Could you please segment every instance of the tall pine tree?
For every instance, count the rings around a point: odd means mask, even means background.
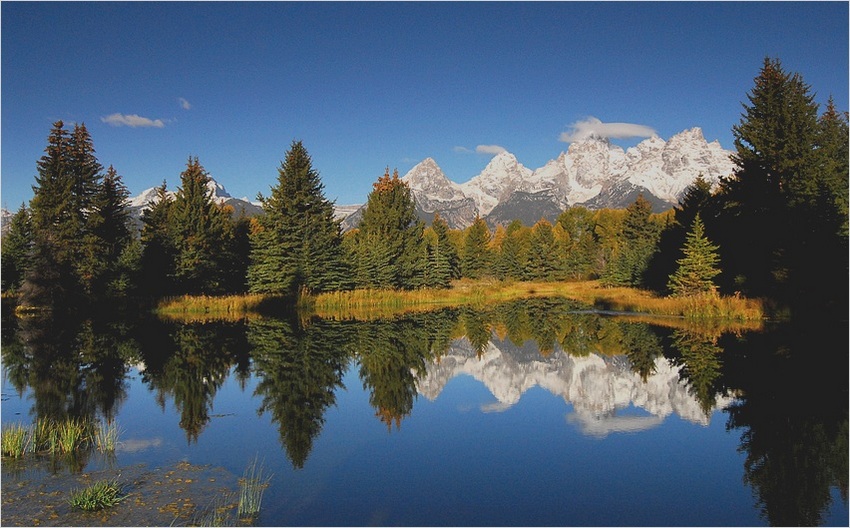
[[[358,285],[362,287],[412,289],[423,285],[425,276],[426,255],[423,236],[424,225],[417,217],[413,198],[409,186],[399,178],[396,169],[390,178],[388,167],[383,176],[374,183],[366,205],[356,238],[356,260]]]
[[[685,243],[682,249],[683,257],[677,261],[678,268],[669,278],[668,287],[673,296],[687,296],[707,293],[712,294],[716,292],[715,278],[720,272],[719,265],[718,247],[710,242],[705,236],[703,222],[698,214],[693,221]]]
[[[315,292],[348,288],[351,284],[350,275],[344,256],[340,226],[333,216],[333,204],[323,196],[324,187],[317,172],[313,169],[311,158],[300,141],[293,141],[278,171],[278,179],[268,198],[260,197],[265,212],[257,220],[251,234],[251,260],[248,270],[249,291],[262,293],[293,294],[303,289]]]

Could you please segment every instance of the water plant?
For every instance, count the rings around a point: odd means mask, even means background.
[[[2,429],[2,436],[0,436],[0,440],[2,455],[14,458],[21,458],[27,453],[30,443],[30,428],[26,427],[19,423],[15,423],[7,426]]]
[[[253,518],[259,515],[264,491],[268,486],[271,479],[271,475],[265,475],[262,463],[258,463],[256,456],[245,470],[243,476],[239,481],[240,490],[238,508],[238,516],[240,519]]]
[[[57,424],[56,429],[58,452],[62,454],[70,454],[83,447],[91,440],[91,423],[82,419],[69,419]]]
[[[100,422],[94,429],[93,438],[94,444],[98,450],[103,453],[114,453],[119,443],[118,439],[120,438],[121,429],[116,421]]]
[[[113,506],[119,503],[124,498],[121,494],[121,487],[116,479],[110,480],[101,480],[85,488],[73,490],[70,497],[69,502],[72,508],[87,511],[96,511]]]

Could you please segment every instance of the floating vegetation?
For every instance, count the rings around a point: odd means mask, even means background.
[[[254,518],[258,516],[261,508],[262,498],[265,490],[268,486],[271,479],[271,475],[264,475],[264,469],[262,464],[259,465],[256,457],[246,469],[242,477],[239,481],[239,486],[240,490],[238,508],[238,515],[240,519],[250,518]]]
[[[72,508],[87,511],[96,511],[116,505],[123,499],[120,486],[116,478],[112,480],[101,480],[88,487],[72,491],[70,499],[68,501]]]

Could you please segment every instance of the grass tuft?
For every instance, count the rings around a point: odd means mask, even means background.
[[[15,423],[7,426],[2,429],[2,435],[0,435],[0,440],[2,455],[14,458],[22,458],[28,451],[30,443],[30,428],[26,427],[19,423]]]
[[[264,475],[264,469],[262,463],[258,464],[256,457],[246,469],[243,476],[239,481],[240,489],[240,494],[238,506],[238,517],[241,519],[258,517],[260,510],[264,491],[268,486],[271,479],[271,475]]]
[[[72,491],[69,503],[73,509],[77,509],[85,511],[95,511],[114,506],[124,499],[121,493],[121,488],[116,479],[99,481],[88,487],[81,489]]]
[[[119,439],[121,430],[117,422],[114,421],[110,422],[100,422],[94,430],[93,436],[95,445],[98,450],[103,453],[114,453],[119,443]]]

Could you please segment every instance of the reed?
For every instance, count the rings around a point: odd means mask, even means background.
[[[121,489],[117,479],[99,481],[85,488],[72,491],[69,503],[73,509],[77,509],[85,511],[95,511],[114,506],[122,500]]]
[[[95,446],[101,453],[114,453],[119,443],[119,439],[121,431],[120,427],[115,420],[110,422],[99,422],[94,429],[93,437]]]
[[[245,470],[243,477],[239,480],[240,490],[238,508],[238,516],[240,519],[253,518],[259,515],[264,491],[268,486],[271,479],[271,475],[265,475],[263,465],[258,463],[256,456]]]
[[[82,419],[69,419],[56,424],[56,441],[58,454],[71,454],[84,447],[91,442],[92,434],[92,428],[90,422]]]
[[[30,439],[31,433],[29,428],[20,423],[16,423],[3,427],[0,437],[0,450],[3,456],[15,458],[20,458],[24,456],[30,448]]]

